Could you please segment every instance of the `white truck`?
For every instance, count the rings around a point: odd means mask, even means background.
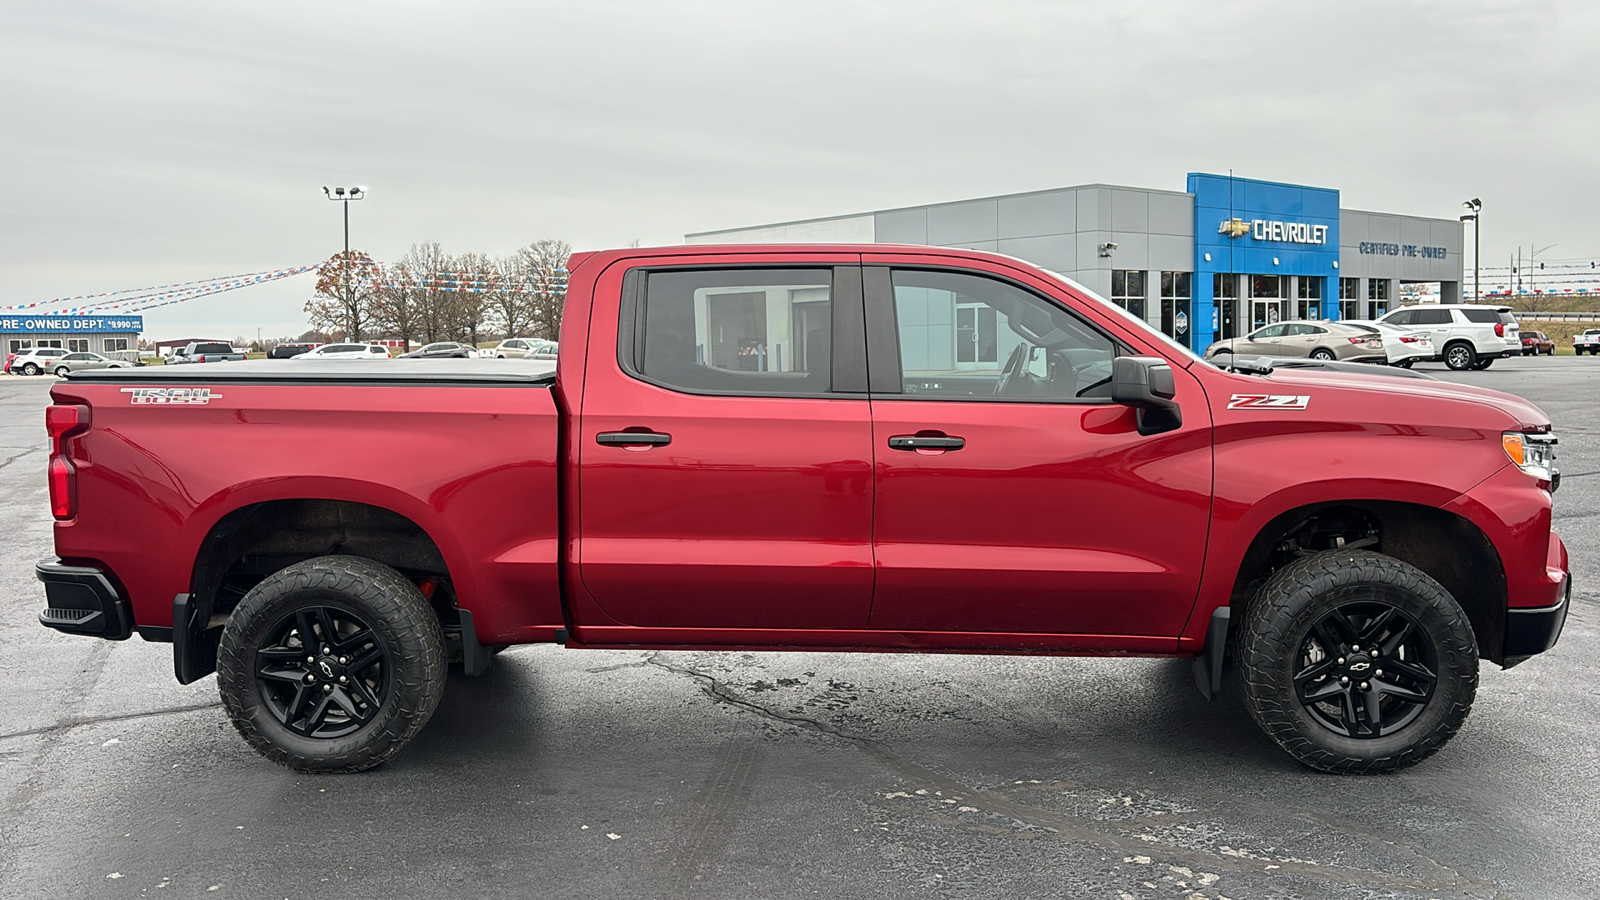
[[[1573,337],[1575,355],[1581,355],[1588,353],[1592,355],[1600,354],[1600,329],[1589,329]]]

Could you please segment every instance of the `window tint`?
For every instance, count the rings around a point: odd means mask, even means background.
[[[1474,323],[1495,324],[1514,324],[1515,320],[1511,313],[1498,310],[1491,307],[1484,308],[1469,308],[1460,310],[1467,320]]]
[[[640,374],[665,386],[688,390],[752,395],[825,393],[831,389],[832,353],[832,268],[654,272],[647,275],[642,314],[642,347],[635,346],[634,360]]]
[[[1433,325],[1450,324],[1452,320],[1450,315],[1450,311],[1446,309],[1417,309],[1413,310],[1414,324],[1427,325]]]
[[[1052,402],[1109,397],[1112,361],[1118,353],[1114,342],[1078,317],[1025,290],[996,280],[968,274],[898,270],[892,273],[904,393],[920,398],[983,399]]]
[[[1285,324],[1275,324],[1260,329],[1254,332],[1250,335],[1250,339],[1276,338],[1285,336],[1289,327]]]
[[[70,353],[62,359],[69,361],[89,361],[95,359],[95,357],[88,353]]]
[[[232,352],[231,345],[220,343],[205,343],[201,344],[197,344],[193,352],[199,354],[209,354],[218,353],[227,354]]]
[[[1399,310],[1390,315],[1383,318],[1383,321],[1398,326],[1407,326],[1415,324],[1415,310]]]

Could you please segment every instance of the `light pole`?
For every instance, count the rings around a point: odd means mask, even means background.
[[[1481,200],[1476,197],[1468,201],[1463,202],[1463,206],[1471,210],[1471,214],[1460,216],[1463,222],[1470,220],[1474,223],[1474,303],[1481,303],[1482,299],[1480,282],[1481,236]]]
[[[344,215],[344,254],[342,258],[341,277],[347,321],[345,339],[352,341],[358,339],[352,312],[353,306],[349,276],[350,251],[349,240],[349,201],[364,199],[367,190],[364,186],[330,188],[325,185],[322,189],[328,199],[343,203]]]
[[[1553,244],[1536,250],[1530,250],[1529,265],[1529,290],[1530,294],[1536,294],[1535,271],[1538,265],[1536,259],[1538,254],[1542,253],[1559,245]]]

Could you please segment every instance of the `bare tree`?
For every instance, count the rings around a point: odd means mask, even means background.
[[[497,329],[507,339],[519,336],[527,330],[533,307],[532,296],[527,284],[525,258],[519,254],[497,260],[493,264],[494,272],[489,292],[484,297],[489,324]]]
[[[449,259],[448,287],[448,320],[453,339],[476,346],[480,332],[484,324],[486,308],[485,299],[494,271],[492,260],[481,254],[470,253]]]
[[[401,342],[408,349],[412,338],[418,334],[421,328],[423,297],[421,288],[406,262],[402,261],[384,269],[382,281],[376,293],[373,306],[373,322]]]
[[[531,329],[536,336],[552,339],[558,338],[567,285],[567,262],[571,255],[571,248],[565,241],[552,239],[541,239],[520,250],[519,254],[533,301],[529,316]]]
[[[348,340],[360,341],[363,330],[369,323],[374,295],[382,279],[379,268],[368,255],[360,251],[350,251],[348,256],[342,251],[333,255],[319,267],[314,296],[306,302],[304,309],[314,329],[329,332],[341,329]]]

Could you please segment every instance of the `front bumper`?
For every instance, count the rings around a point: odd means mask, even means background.
[[[56,558],[39,561],[36,565],[36,576],[45,586],[48,607],[38,615],[41,625],[71,634],[99,637],[114,640],[125,640],[131,635],[133,619],[127,600],[121,596],[103,571],[96,567],[64,565]]]
[[[1506,619],[1502,667],[1509,668],[1533,656],[1551,649],[1558,640],[1570,607],[1572,585],[1570,575],[1565,580],[1559,601],[1552,606],[1541,608],[1513,608],[1508,610]]]

